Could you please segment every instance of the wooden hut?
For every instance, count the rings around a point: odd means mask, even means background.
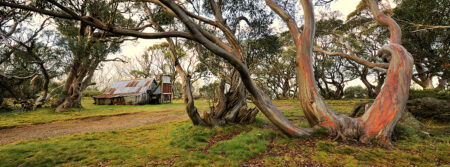
[[[161,76],[159,84],[155,79],[132,80],[128,81],[119,81],[114,83],[102,94],[94,97],[94,104],[101,105],[132,105],[155,104],[170,103],[172,98],[172,86],[170,81],[170,77],[165,75]],[[161,87],[164,89],[161,92]]]

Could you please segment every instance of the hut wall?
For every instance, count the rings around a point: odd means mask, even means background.
[[[171,94],[166,93],[164,94],[160,94],[159,99],[159,103],[162,104],[167,103],[171,103]]]
[[[95,104],[100,105],[109,105],[113,104],[112,101],[112,99],[106,98],[95,98]]]
[[[125,103],[124,97],[118,97],[114,98],[113,102],[114,102],[115,105],[124,105]]]
[[[149,100],[148,101],[149,95],[148,97],[147,93],[143,93],[141,94],[136,96],[136,101],[137,103],[135,104],[141,104],[139,105],[147,104]]]
[[[125,97],[124,98],[125,104],[131,105],[135,105],[136,103],[136,96],[127,96]]]

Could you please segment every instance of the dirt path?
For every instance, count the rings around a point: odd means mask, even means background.
[[[141,112],[123,115],[111,116],[107,117],[99,116],[90,117],[67,121],[59,121],[51,123],[30,126],[26,127],[7,129],[0,130],[0,145],[2,145],[18,141],[59,136],[62,136],[86,132],[103,131],[108,131],[118,129],[123,129],[158,123],[179,120],[188,119],[187,115],[181,110],[166,110],[168,111],[152,112]]]

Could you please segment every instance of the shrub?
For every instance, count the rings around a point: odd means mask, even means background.
[[[450,100],[450,90],[442,89],[433,89],[421,90],[417,90],[411,89],[409,92],[409,99],[413,99],[425,97],[433,97],[439,99]]]
[[[83,93],[83,97],[90,97],[100,95],[102,94],[102,92],[97,90],[85,90]]]
[[[344,96],[346,99],[357,98],[363,98],[367,97],[367,90],[361,86],[349,86],[351,87],[347,87],[344,91]]]

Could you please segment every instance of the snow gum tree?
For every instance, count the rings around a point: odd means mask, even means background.
[[[297,49],[297,60],[296,64],[301,106],[309,123],[313,127],[323,127],[328,129],[329,133],[345,139],[357,139],[363,142],[368,142],[376,139],[381,145],[390,146],[390,139],[392,132],[400,117],[406,105],[411,78],[413,59],[407,51],[401,44],[401,32],[400,28],[392,18],[382,13],[378,7],[377,1],[373,0],[364,0],[365,8],[369,9],[376,20],[389,28],[391,36],[388,44],[378,51],[379,55],[384,57],[390,62],[386,78],[384,84],[373,105],[359,118],[351,118],[342,114],[338,114],[328,107],[319,94],[311,63],[315,29],[314,9],[311,0],[301,0],[304,13],[304,28],[302,32],[298,31],[297,25],[290,15],[271,0],[266,0],[267,4],[286,22],[293,36]]]

